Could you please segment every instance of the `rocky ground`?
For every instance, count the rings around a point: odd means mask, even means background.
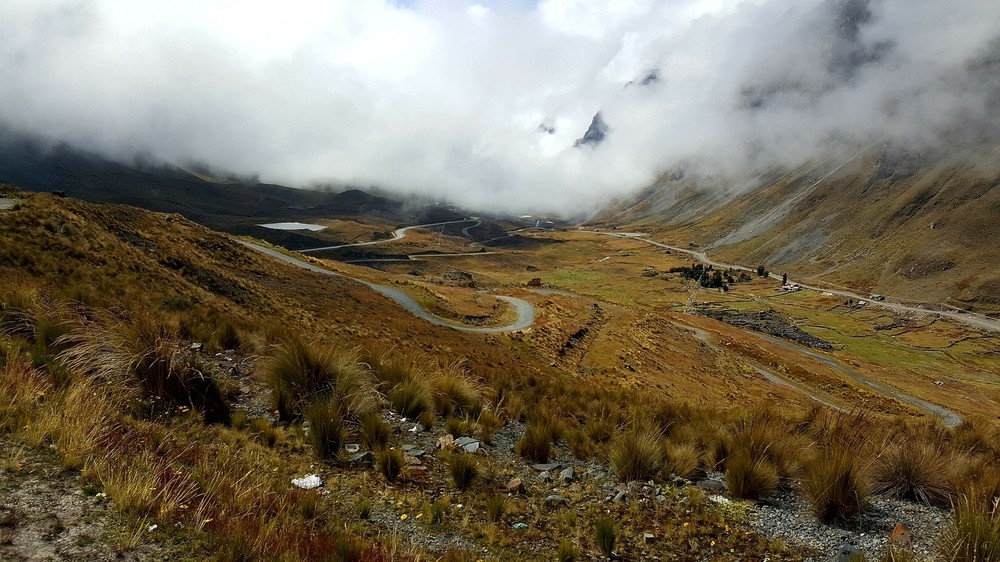
[[[27,450],[0,437],[0,560],[15,562],[40,560],[137,561],[163,559],[166,552],[151,539],[157,531],[144,521],[123,522],[115,519],[109,502],[103,494],[96,494],[84,487],[77,473],[63,471],[53,455]]]
[[[753,528],[766,535],[784,540],[813,552],[805,561],[822,562],[832,559],[830,553],[836,553],[844,545],[852,546],[874,560],[880,559],[890,541],[897,524],[901,524],[912,545],[912,551],[917,560],[938,560],[937,542],[949,520],[949,513],[944,510],[911,502],[880,498],[874,499],[871,510],[849,525],[829,525],[819,522],[810,511],[808,505],[795,488],[779,492],[764,503],[754,506],[750,520]]]

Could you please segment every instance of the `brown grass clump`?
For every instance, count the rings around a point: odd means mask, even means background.
[[[815,515],[822,521],[826,523],[847,521],[864,511],[869,505],[870,486],[866,468],[859,458],[859,451],[844,445],[833,444],[822,448],[813,460],[806,464],[803,479],[803,492]]]
[[[665,457],[664,472],[683,478],[689,478],[697,472],[701,464],[701,455],[699,450],[695,444],[690,442],[676,443],[671,442],[666,445]]]
[[[605,557],[610,558],[613,556],[613,550],[616,542],[617,532],[614,522],[610,518],[602,517],[595,522],[595,540],[600,551]]]
[[[372,352],[366,353],[364,358],[383,390],[390,389],[400,384],[417,380],[424,380],[428,378],[428,373],[423,365],[427,361],[420,361],[414,355],[405,354],[394,349],[389,349],[380,353]]]
[[[942,553],[946,560],[953,562],[993,562],[1000,561],[1000,505],[996,498],[988,499],[989,493],[984,494],[982,490],[973,489],[968,492],[960,495],[953,513],[951,522],[942,539]]]
[[[467,454],[457,453],[451,455],[448,460],[449,471],[453,481],[457,488],[461,490],[465,490],[469,488],[476,477],[479,473],[478,464],[473,456]]]
[[[481,413],[483,405],[482,393],[478,386],[471,381],[460,365],[456,363],[444,368],[431,379],[435,404],[438,412],[441,416],[446,418],[454,415],[476,417]]]
[[[876,461],[873,468],[874,488],[875,493],[899,499],[905,499],[939,507],[950,507],[954,497],[954,483],[953,467],[956,459],[947,457],[937,446],[921,441],[910,440],[889,447]]]
[[[551,453],[552,444],[562,430],[558,425],[558,421],[548,416],[541,416],[528,424],[522,437],[518,442],[516,446],[517,453],[522,457],[540,463],[547,462]]]
[[[392,428],[382,417],[376,410],[363,415],[360,420],[360,427],[362,442],[370,449],[377,450],[385,448],[390,438],[392,432]]]
[[[726,464],[725,481],[729,490],[734,496],[747,499],[757,499],[769,496],[777,489],[779,481],[776,467],[765,457],[751,458],[747,451],[742,450],[729,457]]]
[[[625,481],[640,480],[648,480],[658,473],[663,463],[662,438],[658,431],[634,429],[613,440],[609,448],[609,459],[612,469],[619,478]]]
[[[354,351],[330,348],[323,349],[306,343],[297,337],[289,337],[277,345],[272,356],[264,368],[265,376],[271,387],[275,405],[282,421],[290,421],[302,414],[304,407],[315,399],[336,396],[345,419],[354,421],[376,408],[377,402],[372,379]]]
[[[332,460],[337,458],[348,434],[345,421],[345,413],[337,396],[332,395],[324,398],[317,398],[305,406],[303,416],[309,425],[308,432],[308,437],[318,457],[325,460]]]
[[[101,382],[119,399],[142,397],[160,400],[172,405],[193,407],[202,412],[206,423],[229,423],[230,410],[216,383],[193,358],[182,349],[168,328],[151,316],[139,314],[93,312],[98,321],[82,323],[59,340],[67,348],[58,356],[68,369],[84,373]]]
[[[402,470],[404,463],[404,455],[399,449],[385,449],[378,453],[376,463],[379,470],[388,482],[395,482],[398,478]]]
[[[427,412],[432,412],[434,405],[431,390],[425,382],[415,380],[399,382],[389,393],[388,397],[393,409],[403,416],[412,419],[418,419]]]

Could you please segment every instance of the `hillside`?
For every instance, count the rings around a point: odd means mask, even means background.
[[[179,216],[118,205],[100,205],[0,186],[0,490],[0,558],[220,560],[604,560],[608,559],[817,560],[852,544],[873,555],[909,552],[920,561],[973,541],[955,530],[987,518],[1000,478],[989,466],[1000,454],[995,423],[997,359],[989,337],[952,322],[915,322],[806,295],[774,295],[773,280],[743,280],[726,291],[697,289],[671,269],[687,262],[676,255],[649,252],[641,241],[585,231],[540,230],[521,234],[531,243],[509,250],[387,263],[381,270],[297,256],[208,229]],[[449,232],[418,232],[391,244],[442,251],[464,249],[463,224]],[[726,315],[753,311],[763,301],[779,330],[761,335],[725,321]],[[527,327],[489,332],[512,316],[497,297],[522,301],[534,312]],[[889,541],[896,522],[914,530],[912,544]],[[434,322],[410,312],[404,301],[439,317]],[[535,275],[547,279],[543,288],[523,287]],[[804,346],[819,341],[826,355]],[[968,509],[948,512],[954,500]]]
[[[843,153],[790,170],[771,169],[736,189],[721,182],[669,175],[631,201],[621,202],[599,214],[596,223],[646,229],[677,245],[696,247],[721,260],[753,266],[763,264],[772,271],[786,272],[794,279],[846,287],[864,293],[880,293],[908,300],[934,302],[995,314],[1000,313],[1000,274],[994,264],[1000,263],[1000,169],[996,167],[1000,146],[988,146],[947,155],[911,153],[875,146],[856,154]]]

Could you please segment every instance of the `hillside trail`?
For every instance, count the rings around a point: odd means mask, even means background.
[[[513,307],[517,316],[514,322],[501,326],[477,327],[454,324],[432,314],[401,289],[334,272],[251,242],[237,240],[240,244],[295,266],[314,272],[326,275],[345,278],[361,283],[398,304],[413,315],[434,325],[469,333],[477,333],[494,334],[520,331],[531,327],[535,320],[535,311],[533,305],[527,301],[516,297],[498,295],[497,298],[503,300]]]

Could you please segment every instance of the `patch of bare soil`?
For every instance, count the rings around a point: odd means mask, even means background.
[[[752,312],[746,312],[729,309],[721,306],[704,306],[697,309],[698,313],[715,319],[731,325],[764,333],[800,344],[811,348],[829,351],[833,349],[832,344],[797,327],[773,310],[767,310]]]
[[[87,495],[78,473],[64,471],[55,459],[41,453],[26,450],[0,436],[0,560],[13,562],[43,560],[134,561],[166,559],[166,553],[151,541],[149,527],[141,522],[135,522],[132,531],[121,531],[107,499],[99,494]]]

